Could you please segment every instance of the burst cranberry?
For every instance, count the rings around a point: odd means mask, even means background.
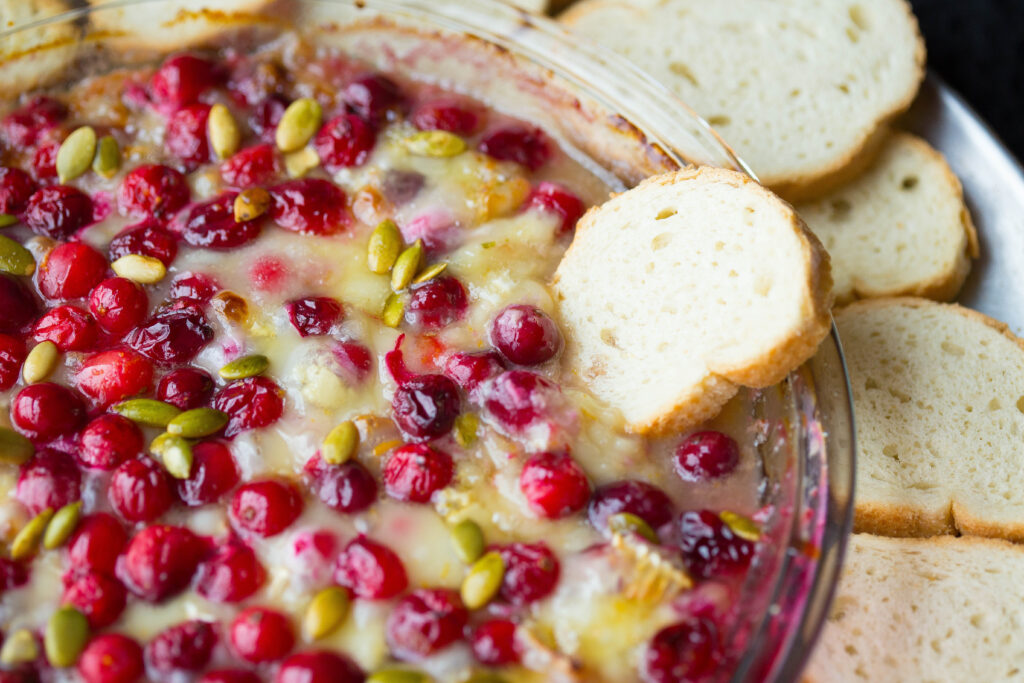
[[[242,669],[220,669],[208,672],[199,679],[199,683],[262,683],[260,677],[253,672]]]
[[[278,175],[277,159],[274,147],[268,143],[242,149],[221,164],[220,171],[225,184],[241,189],[267,184]]]
[[[516,623],[503,619],[494,619],[481,623],[474,631],[471,638],[471,648],[475,658],[482,664],[491,667],[497,667],[518,664],[521,658],[521,650],[516,639]]]
[[[187,367],[174,370],[164,376],[160,381],[157,388],[157,398],[174,406],[184,411],[203,406],[212,395],[215,386],[212,378],[207,372],[194,368]]]
[[[588,508],[588,516],[591,523],[596,529],[603,530],[607,527],[607,520],[611,515],[624,512],[638,516],[650,525],[654,530],[671,521],[673,513],[673,506],[667,495],[660,489],[648,483],[634,480],[624,480],[602,486],[596,490]]]
[[[358,384],[364,381],[369,375],[373,365],[373,355],[366,347],[356,341],[334,343],[331,348],[333,355],[347,379],[353,384]]]
[[[367,469],[356,461],[350,461],[338,466],[326,465],[319,457],[315,457],[305,466],[311,480],[311,489],[324,504],[337,511],[346,514],[354,514],[366,510],[375,502],[377,495],[377,483]]]
[[[230,629],[230,641],[235,654],[246,661],[257,663],[277,660],[282,658],[292,650],[295,644],[295,638],[292,624],[287,616],[277,611],[262,607],[250,607],[238,614],[232,623]]]
[[[288,100],[279,95],[273,95],[258,103],[254,108],[249,120],[250,127],[260,140],[266,143],[273,143],[275,139],[276,128],[289,104]]]
[[[755,550],[755,544],[739,536],[714,512],[707,510],[685,512],[679,521],[680,547],[687,567],[691,573],[702,578],[707,578],[742,571],[749,565]]]
[[[118,576],[130,591],[142,599],[152,602],[159,602],[180,592],[186,588],[207,549],[206,543],[187,528],[163,525],[151,525],[144,528],[133,537],[118,561],[116,571]]]
[[[464,136],[472,135],[478,128],[480,120],[477,113],[454,99],[445,98],[421,104],[415,109],[410,118],[414,126],[421,130],[441,130]]]
[[[61,435],[75,432],[85,421],[85,407],[78,395],[68,388],[54,383],[45,382],[26,386],[16,395],[11,405],[11,416],[14,427],[31,439],[48,441]]]
[[[462,639],[468,619],[468,612],[455,591],[444,589],[419,589],[400,600],[387,620],[387,638],[390,649],[400,659],[417,660],[431,655]]]
[[[511,362],[521,365],[537,365],[554,357],[561,345],[561,335],[554,321],[540,309],[525,305],[511,305],[502,310],[492,322],[490,333],[491,342],[503,356]]]
[[[151,362],[137,353],[124,349],[99,352],[89,357],[75,376],[75,384],[81,393],[93,400],[99,407],[103,408],[148,390],[152,383],[153,367]]]
[[[426,331],[436,331],[462,318],[468,306],[467,296],[464,288],[457,278],[447,276],[433,278],[427,282],[413,287],[406,309],[406,321],[413,326]]]
[[[556,587],[560,573],[560,566],[557,559],[545,543],[541,542],[534,544],[514,543],[498,548],[506,567],[499,596],[504,600],[515,605],[524,605],[541,599],[549,595]]]
[[[82,351],[90,349],[95,345],[97,337],[97,329],[96,322],[89,314],[77,307],[68,305],[64,305],[50,309],[33,325],[32,338],[39,343],[45,340],[53,342],[62,351]]]
[[[28,571],[25,565],[20,562],[16,562],[7,558],[0,558],[0,594],[19,587],[28,582]]]
[[[210,150],[207,133],[208,122],[211,106],[204,104],[195,104],[186,106],[174,112],[169,119],[165,135],[165,146],[168,152],[181,160],[187,169],[193,170],[210,160]]]
[[[151,164],[135,168],[126,175],[118,191],[118,203],[122,210],[131,215],[170,218],[189,201],[190,191],[185,177],[178,171],[163,165]]]
[[[64,104],[48,96],[38,95],[29,100],[26,104],[7,115],[0,123],[0,128],[9,147],[22,149],[34,145],[42,134],[57,127],[57,125],[67,117],[68,111]]]
[[[25,209],[29,199],[36,190],[36,184],[29,175],[20,169],[9,167],[0,167],[0,214],[13,215],[21,214]]]
[[[370,124],[354,114],[343,114],[328,122],[317,134],[313,143],[316,151],[328,171],[334,173],[346,167],[360,166],[368,159],[376,141],[376,133]]]
[[[699,618],[675,624],[664,628],[655,635],[644,655],[641,667],[641,675],[646,683],[675,683],[679,681],[698,681],[710,677],[715,671],[719,663],[719,648],[717,630],[707,619]]]
[[[239,222],[235,222],[233,205],[237,194],[230,191],[192,209],[181,236],[191,246],[213,249],[227,249],[237,247],[252,241],[259,235],[263,223],[261,219]]]
[[[465,391],[472,392],[483,382],[496,376],[504,371],[503,359],[495,352],[472,353],[456,352],[446,360],[443,371],[445,375],[454,381]]]
[[[193,465],[189,478],[177,482],[179,496],[186,505],[197,506],[216,502],[239,482],[239,475],[236,464],[227,446],[221,442],[209,441],[193,445]]]
[[[91,222],[93,218],[93,209],[92,200],[85,194],[73,187],[58,185],[37,190],[29,199],[23,217],[25,223],[34,233],[57,240],[66,239]]]
[[[264,537],[276,535],[292,524],[301,514],[303,507],[302,497],[292,483],[272,479],[245,484],[233,496],[230,513],[234,525],[241,530]]]
[[[21,468],[15,494],[15,498],[25,506],[33,514],[37,514],[47,508],[55,510],[80,499],[81,475],[72,458],[66,454],[50,450],[43,450]]]
[[[0,272],[0,311],[4,311],[0,318],[0,332],[15,334],[22,331],[36,316],[37,306],[31,294],[18,280]]]
[[[364,537],[360,536],[349,543],[338,556],[335,574],[335,579],[339,584],[348,588],[358,597],[369,599],[388,599],[394,597],[404,591],[408,584],[407,575],[401,560],[390,548]]]
[[[521,430],[540,419],[551,402],[556,388],[549,381],[534,373],[520,370],[506,371],[498,376],[488,390],[484,403],[487,410],[505,428],[512,431]]]
[[[119,581],[105,574],[77,571],[73,580],[66,588],[63,597],[63,604],[74,606],[85,615],[93,629],[101,629],[115,622],[120,617],[126,606],[127,595],[124,587]]]
[[[695,482],[706,481],[719,478],[730,474],[738,464],[740,455],[738,446],[732,438],[720,432],[710,430],[697,432],[687,437],[676,449],[674,463],[676,473],[685,481]]]
[[[130,522],[148,522],[156,519],[169,509],[174,502],[175,496],[172,484],[165,470],[149,458],[126,461],[116,468],[109,482],[107,495],[112,507],[121,517]]]
[[[143,650],[135,640],[118,633],[108,633],[92,638],[81,654],[77,665],[78,671],[85,683],[135,683],[145,675],[144,669]]]
[[[451,456],[445,452],[422,444],[408,444],[397,449],[392,453],[384,467],[383,474],[388,495],[398,500],[417,503],[428,503],[435,492],[447,486],[451,481],[454,469]]]
[[[349,220],[346,209],[346,199],[344,191],[330,181],[312,178],[288,181],[270,189],[272,203],[268,214],[279,227],[295,232],[315,234],[331,234],[339,232],[347,227]]]
[[[551,158],[551,150],[545,135],[538,129],[533,129],[515,125],[493,131],[484,137],[479,144],[478,150],[498,160],[515,162],[535,172]]]
[[[108,251],[110,257],[113,261],[125,255],[136,254],[156,258],[169,267],[176,257],[178,249],[177,238],[157,221],[150,218],[132,226],[127,227],[115,236],[109,244]]]
[[[20,338],[0,333],[0,391],[5,391],[11,388],[17,381],[20,374],[21,366],[27,354],[24,342]]]
[[[216,84],[218,72],[214,64],[204,59],[188,54],[181,54],[168,57],[153,75],[150,85],[151,94],[154,101],[176,108],[192,104],[198,101],[201,95]]]
[[[230,542],[217,548],[216,552],[199,566],[194,583],[197,592],[210,601],[221,603],[233,603],[242,601],[254,594],[263,584],[266,578],[266,573],[252,549],[238,542]]]
[[[138,426],[132,421],[120,415],[112,414],[103,414],[92,420],[81,433],[78,458],[85,466],[105,470],[110,470],[140,453],[144,445],[144,437]]]
[[[70,566],[77,570],[90,570],[105,574],[113,574],[117,558],[127,542],[127,535],[120,521],[108,513],[95,513],[84,518],[75,531],[68,546],[68,557]]]
[[[541,181],[525,201],[526,206],[558,215],[560,219],[559,233],[567,233],[573,229],[585,210],[583,202],[575,195],[562,186],[548,181]]]
[[[458,389],[453,381],[441,375],[419,375],[400,384],[396,390],[392,400],[393,419],[397,425],[410,440],[423,441],[443,436],[450,431],[458,414],[460,405]]]
[[[108,267],[106,259],[97,251],[88,245],[76,242],[58,244],[46,257],[39,269],[37,282],[40,292],[49,299],[71,299],[87,296],[92,288],[103,279]]]
[[[524,465],[519,481],[521,490],[532,510],[543,517],[554,519],[564,517],[583,508],[590,498],[590,486],[582,469],[568,454],[540,453],[530,457]]]
[[[343,314],[343,308],[335,299],[328,297],[309,297],[288,302],[285,307],[292,325],[299,333],[303,337],[329,334],[332,328],[341,321]]]
[[[99,326],[109,333],[117,337],[122,336],[141,323],[145,318],[148,305],[148,300],[145,290],[138,284],[126,278],[114,277],[103,281],[94,287],[89,298],[89,307]]]
[[[243,431],[265,427],[277,421],[283,412],[283,392],[278,385],[271,380],[263,377],[253,377],[233,382],[216,394],[213,401],[213,407],[229,415],[229,421],[224,432],[226,436],[231,437]]]
[[[202,311],[195,305],[177,308],[170,308],[159,311],[127,335],[124,340],[127,345],[148,358],[158,362],[169,363],[184,363],[190,361],[213,337],[213,330],[209,325]]]
[[[220,289],[219,283],[212,277],[203,273],[186,272],[179,275],[172,281],[169,293],[169,299],[185,299],[202,304],[208,302]]]
[[[208,622],[197,620],[191,620],[176,625],[162,631],[149,642],[145,649],[145,657],[149,667],[161,679],[171,676],[178,672],[194,672],[201,671],[209,664],[217,638],[213,626]]]
[[[363,671],[349,658],[331,651],[321,650],[313,650],[292,655],[283,661],[274,679],[274,683],[362,683],[365,679]]]
[[[38,147],[33,155],[30,165],[34,179],[40,183],[45,184],[50,184],[58,179],[58,173],[56,167],[56,159],[60,146],[58,142],[54,141],[50,141],[42,144]]]
[[[363,76],[348,84],[343,91],[343,97],[348,107],[365,120],[378,124],[383,122],[391,117],[393,113],[401,113],[405,107],[405,100],[397,84],[388,78],[380,75],[372,74]]]

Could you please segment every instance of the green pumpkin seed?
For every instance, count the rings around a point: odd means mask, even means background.
[[[19,465],[29,460],[34,454],[34,447],[31,441],[22,435],[11,429],[6,427],[0,427],[0,463]]]
[[[633,533],[637,534],[646,540],[658,545],[659,541],[657,535],[648,523],[639,516],[626,512],[621,512],[609,516],[607,520],[608,528],[612,533],[623,534]]]
[[[445,261],[431,265],[424,269],[413,279],[412,284],[422,284],[432,279],[440,274],[446,269],[448,264]]]
[[[35,270],[36,264],[31,252],[13,239],[0,235],[0,271],[18,276],[31,276]]]
[[[759,528],[754,521],[746,517],[730,511],[721,511],[719,515],[720,519],[739,537],[752,542],[757,542],[760,538],[761,533]]]
[[[164,431],[152,440],[149,446],[149,451],[153,456],[161,457],[163,452],[163,448],[169,440],[176,437]]]
[[[55,343],[49,340],[44,340],[36,345],[29,351],[23,363],[22,376],[26,384],[33,384],[41,381],[51,374],[56,366],[60,356],[59,350]]]
[[[219,373],[222,378],[229,380],[234,380],[248,378],[261,374],[267,370],[270,364],[269,360],[266,356],[258,354],[252,354],[234,360],[220,368]]]
[[[348,614],[350,602],[349,594],[344,588],[333,586],[319,591],[314,597],[308,606],[303,618],[303,629],[310,640],[317,640],[326,636],[338,628]]]
[[[168,434],[188,438],[200,438],[212,435],[218,432],[227,424],[229,417],[226,413],[209,407],[201,407],[182,412],[169,422],[166,429]]]
[[[333,428],[328,434],[321,447],[321,457],[327,463],[333,465],[341,465],[352,457],[358,447],[360,438],[358,429],[352,421],[345,421]]]
[[[414,155],[439,158],[443,158],[455,156],[465,151],[467,147],[466,142],[460,137],[450,132],[437,130],[418,132],[405,139],[404,144],[407,150]]]
[[[9,214],[0,214],[0,228],[9,227],[7,226],[13,225],[19,221],[16,216]]]
[[[55,514],[51,508],[47,508],[33,518],[20,530],[11,543],[10,554],[12,560],[19,561],[32,557],[36,553],[47,526]]]
[[[44,636],[44,649],[48,660],[51,665],[58,668],[72,667],[77,661],[89,638],[89,626],[86,617],[78,610],[73,607],[65,606],[57,610],[51,617],[45,629]]]
[[[466,448],[470,447],[476,440],[479,426],[479,419],[477,415],[473,413],[462,413],[456,419],[454,427],[454,437],[456,441],[461,447]]]
[[[59,547],[65,543],[77,527],[80,517],[82,505],[81,500],[68,504],[58,510],[47,526],[43,539],[43,547],[49,551]]]
[[[39,657],[38,643],[32,631],[23,628],[16,631],[6,638],[0,651],[0,664],[9,666],[32,663]]]
[[[238,195],[235,199],[233,209],[235,222],[239,223],[255,219],[265,214],[269,209],[271,202],[270,194],[264,188],[249,188]]]
[[[322,109],[320,104],[312,98],[300,98],[290,104],[283,114],[275,133],[276,144],[281,151],[287,153],[298,150],[306,145],[320,127],[322,119]]]
[[[208,133],[210,144],[216,156],[220,159],[225,159],[233,155],[240,148],[241,134],[238,125],[228,108],[222,104],[214,104],[210,110],[208,120]]]
[[[414,244],[400,253],[395,262],[392,271],[391,286],[394,291],[400,291],[406,288],[411,282],[420,268],[424,250],[422,240],[417,240]]]
[[[119,276],[141,284],[154,284],[159,282],[166,276],[167,270],[163,262],[154,257],[137,254],[127,254],[111,263],[111,269]]]
[[[60,146],[56,158],[55,165],[60,183],[65,183],[82,175],[91,167],[97,149],[97,136],[94,129],[89,126],[83,126],[70,133]]]
[[[119,146],[116,140],[113,136],[108,135],[103,137],[98,141],[95,156],[92,162],[92,167],[94,172],[103,177],[109,179],[116,175],[121,165],[121,154]]]
[[[401,294],[392,292],[388,297],[384,305],[382,313],[382,322],[387,326],[393,328],[397,328],[403,320],[405,308],[405,302]]]
[[[377,226],[371,235],[368,247],[368,254],[367,263],[370,270],[378,274],[387,274],[391,269],[402,250],[403,242],[401,234],[394,220],[386,219]]]
[[[177,479],[187,479],[190,475],[193,463],[193,454],[191,446],[187,440],[178,436],[170,435],[160,445],[160,457],[167,472]]]
[[[308,146],[293,152],[285,155],[285,168],[289,177],[294,179],[303,177],[310,171],[320,165],[321,159],[315,150]]]
[[[483,533],[479,526],[472,519],[466,519],[454,526],[450,532],[455,551],[461,561],[467,564],[471,564],[477,561],[482,554],[485,546],[485,541]]]
[[[487,604],[497,593],[501,586],[505,570],[504,561],[499,552],[493,551],[487,553],[478,559],[472,566],[463,581],[460,590],[460,594],[465,605],[470,609],[478,609]]]
[[[166,428],[170,421],[181,413],[180,409],[168,403],[152,399],[131,399],[111,406],[113,411],[138,423],[151,426]]]
[[[431,677],[424,673],[412,670],[392,668],[378,670],[366,679],[366,683],[431,683]]]

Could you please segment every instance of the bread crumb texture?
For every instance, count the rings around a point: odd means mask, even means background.
[[[20,31],[0,41],[0,97],[16,97],[25,91],[45,86],[66,75],[64,71],[74,59],[76,48],[74,44],[78,31],[70,21],[58,24],[42,26]],[[70,5],[62,0],[0,0],[0,30],[7,30],[14,27],[51,18],[70,9]]]

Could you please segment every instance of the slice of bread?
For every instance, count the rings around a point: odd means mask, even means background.
[[[1024,346],[1002,323],[956,305],[905,298],[864,300],[837,311],[836,321],[846,357],[857,424],[857,485],[855,530],[894,536],[925,536],[959,531],[964,534],[1024,540],[1024,488],[1021,483],[1024,460]]]
[[[925,49],[914,16],[905,0],[588,0],[572,7],[560,17],[570,28],[623,54],[673,90],[681,99],[708,120],[768,186],[791,201],[816,196],[843,183],[868,164],[879,141],[880,126],[907,108],[913,99],[924,75]]]
[[[1024,596],[1024,548],[1001,540],[947,537],[924,539],[896,539],[856,534],[851,539],[838,590],[821,638],[802,679],[806,683],[887,683],[956,681],[969,682],[1019,681],[1024,674],[1024,638],[1019,627]]]
[[[7,98],[15,97],[26,91],[45,86],[67,75],[65,71],[74,59],[77,49],[74,42],[78,31],[72,21],[53,25],[26,29],[0,40],[0,96]],[[0,0],[0,30],[5,30],[56,16],[69,10],[70,6],[63,0]]]
[[[842,304],[856,298],[892,296],[918,296],[945,301],[955,297],[970,270],[971,259],[978,256],[977,236],[963,196],[961,184],[940,153],[923,140],[909,133],[893,132],[885,141],[877,159],[861,176],[819,200],[795,205],[797,211],[824,244],[831,256],[836,300]]]
[[[790,206],[744,174],[714,168],[690,168],[655,177],[591,210],[578,222],[575,238],[555,273],[554,286],[567,337],[567,366],[600,398],[621,411],[629,428],[641,433],[661,433],[688,428],[715,414],[740,386],[763,387],[776,383],[812,355],[830,326],[831,283],[827,253]]]

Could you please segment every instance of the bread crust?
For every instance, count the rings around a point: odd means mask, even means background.
[[[71,22],[62,22],[24,31],[4,39],[0,45],[0,97],[13,98],[26,91],[45,86],[64,77],[66,70],[74,60],[77,53],[76,38],[78,30]],[[4,19],[1,28],[5,30],[15,26],[54,17],[71,9],[65,0],[0,0],[0,18]]]

